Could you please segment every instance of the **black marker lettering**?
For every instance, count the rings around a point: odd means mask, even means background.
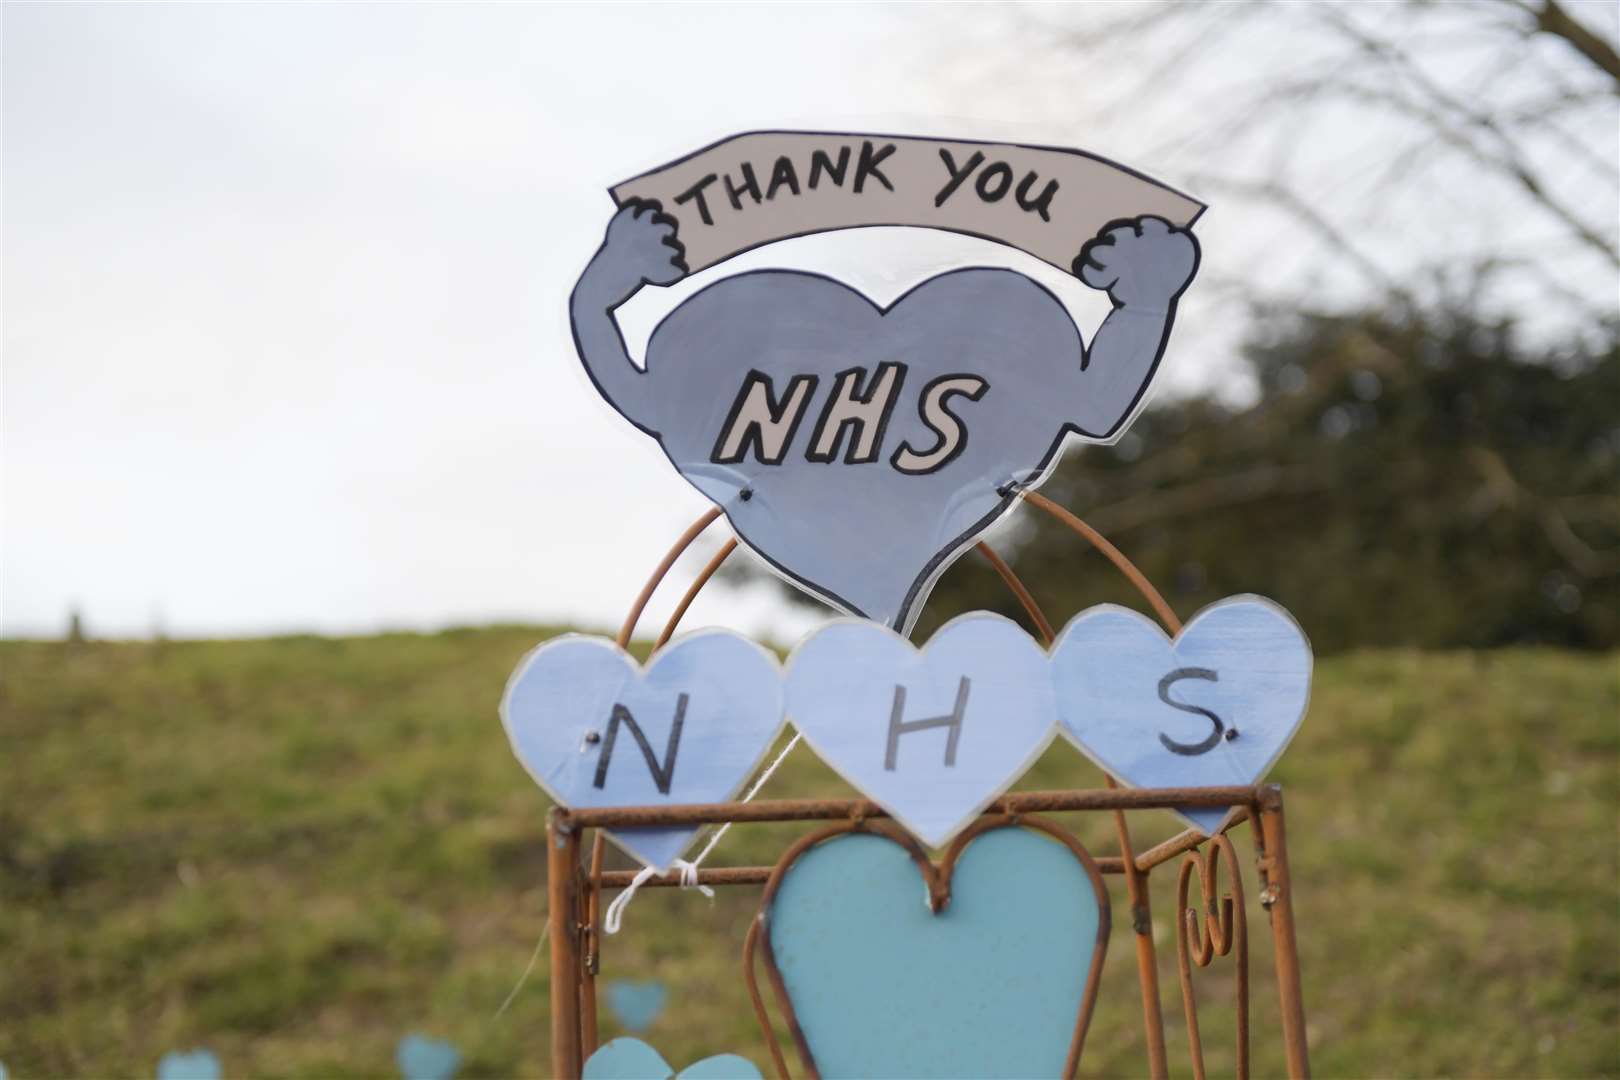
[[[901,735],[916,731],[945,727],[949,728],[944,754],[944,766],[954,767],[965,711],[965,706],[970,690],[970,678],[963,676],[960,680],[952,712],[946,715],[902,723],[906,694],[904,686],[896,684],[888,732],[884,767],[886,771],[896,771],[898,743]]]
[[[1213,682],[1218,681],[1218,673],[1212,669],[1192,667],[1175,669],[1162,678],[1158,685],[1158,694],[1161,700],[1175,709],[1204,716],[1210,720],[1214,730],[1205,740],[1196,744],[1185,744],[1175,741],[1160,732],[1159,741],[1173,753],[1185,756],[1198,756],[1215,748],[1221,740],[1225,725],[1219,716],[1205,708],[1172,699],[1168,691],[1174,683],[1183,679],[1195,679]]]
[[[689,696],[683,692],[678,698],[663,762],[658,761],[645,735],[628,709],[617,703],[613,706],[606,736],[602,744],[594,779],[594,786],[599,789],[604,787],[611,758],[621,724],[628,727],[642,754],[659,792],[665,795],[669,795]]]
[[[873,143],[865,141],[862,146],[853,184],[853,192],[862,193],[865,181],[868,176],[874,177],[892,192],[894,187],[880,170],[879,166],[885,158],[895,152],[895,145],[890,143],[874,153]]]
[[[744,162],[739,166],[744,180],[741,186],[736,185],[729,173],[724,178],[724,185],[728,196],[734,208],[740,211],[743,207],[740,195],[748,194],[757,205],[762,198],[755,174],[750,163]]]
[[[936,207],[940,207],[984,160],[984,152],[976,150],[959,171],[956,167],[955,162],[949,150],[942,147],[938,152],[950,176],[949,180],[936,196],[934,200]]]
[[[1053,197],[1059,188],[1059,183],[1056,179],[1048,182],[1039,196],[1031,202],[1027,197],[1028,191],[1038,179],[1038,174],[1031,171],[1018,186],[1015,195],[1018,205],[1025,211],[1037,211],[1042,219],[1049,222],[1051,220],[1049,212]]]
[[[839,148],[836,166],[825,151],[819,149],[812,152],[808,183],[808,187],[813,190],[817,188],[820,177],[824,173],[830,177],[835,185],[840,186],[844,184],[851,152],[847,145]]]
[[[935,444],[927,450],[917,451],[907,441],[902,443],[891,458],[891,463],[898,471],[913,475],[927,474],[942,468],[964,451],[967,444],[967,433],[959,418],[947,406],[948,399],[955,395],[963,395],[971,401],[978,401],[990,387],[983,378],[972,375],[945,375],[931,381],[924,388],[919,406],[920,418],[937,436]]]
[[[696,199],[701,220],[706,225],[713,225],[714,223],[703,193],[704,189],[718,178],[716,174],[711,173],[694,184],[690,188],[674,197],[675,203],[680,204]]]
[[[786,156],[780,156],[774,165],[772,174],[765,197],[769,200],[773,199],[779,187],[787,186],[794,195],[800,195],[799,183],[791,160]]]
[[[865,369],[858,366],[839,371],[819,418],[806,454],[807,459],[819,463],[831,463],[837,458],[846,430],[850,430],[850,443],[843,460],[849,464],[863,464],[876,461],[906,370],[904,364],[887,362],[879,365],[868,382],[868,391],[862,396],[860,388]]]
[[[791,443],[818,382],[818,376],[798,375],[791,379],[781,401],[776,397],[771,376],[754,369],[748,374],[723,425],[711,454],[711,462],[722,464],[735,464],[745,459],[751,442],[757,461],[772,465],[780,464]]]
[[[977,192],[984,201],[993,203],[1004,197],[1012,183],[1012,169],[1005,162],[997,162],[980,173],[975,185]],[[992,195],[988,186],[993,176],[999,184]]]

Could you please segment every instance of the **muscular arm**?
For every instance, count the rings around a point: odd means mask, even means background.
[[[1130,414],[1149,383],[1168,340],[1179,298],[1191,281],[1199,261],[1199,247],[1193,235],[1153,216],[1109,225],[1082,248],[1073,269],[1087,285],[1108,292],[1114,308],[1096,331],[1081,363],[1080,394],[1070,419],[1087,435],[1103,439],[1114,434]]]
[[[668,285],[685,275],[684,250],[675,236],[675,221],[660,212],[656,203],[634,201],[625,203],[609,223],[604,242],[581,275],[570,298],[570,318],[576,349],[594,385],[616,410],[647,434],[659,435],[652,421],[652,393],[648,376],[631,359],[613,313],[645,284]]]

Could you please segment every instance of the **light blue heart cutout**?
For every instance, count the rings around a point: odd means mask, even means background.
[[[850,834],[817,844],[789,867],[766,915],[770,950],[821,1077],[1055,1077],[1063,1075],[1094,960],[1105,950],[1108,924],[1106,893],[1073,851],[1033,829],[996,828],[974,838],[961,854],[949,885],[949,903],[937,914],[931,910],[918,867],[905,847],[878,834]]]
[[[605,1043],[594,1052],[583,1067],[583,1080],[672,1080],[737,1080],[762,1080],[759,1070],[750,1062],[740,1056],[729,1054],[717,1055],[692,1064],[677,1074],[655,1049],[637,1038],[621,1037]]]
[[[452,1044],[415,1033],[411,1033],[400,1039],[396,1049],[396,1064],[404,1080],[451,1080],[462,1061],[460,1053]]]
[[[694,804],[728,801],[739,791],[784,726],[782,681],[776,658],[761,646],[728,630],[707,630],[685,635],[655,653],[644,672],[628,654],[606,639],[567,634],[537,647],[520,664],[509,681],[500,711],[515,754],[528,772],[555,801],[572,808]],[[698,828],[612,829],[607,835],[634,857],[662,872],[689,846]]]
[[[1263,597],[1245,595],[1224,599],[1200,611],[1172,642],[1155,622],[1129,609],[1106,604],[1081,612],[1062,632],[1052,650],[1052,669],[1062,727],[1078,747],[1106,771],[1133,787],[1167,787],[1249,785],[1261,780],[1283,752],[1307,710],[1313,661],[1309,641],[1287,611]],[[1219,830],[1232,810],[1181,808],[1176,812],[1207,835]]]
[[[666,988],[660,983],[654,981],[638,982],[616,980],[607,984],[606,993],[609,1007],[616,1019],[627,1029],[634,1032],[640,1032],[649,1028],[663,1010],[668,996]]]
[[[1056,710],[1044,651],[1020,627],[1000,616],[978,611],[950,621],[920,651],[896,633],[878,624],[853,620],[834,620],[811,635],[792,652],[786,678],[788,711],[795,725],[825,762],[927,844],[941,847],[1032,764],[1055,735]]]

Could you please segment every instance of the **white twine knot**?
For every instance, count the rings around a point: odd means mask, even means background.
[[[680,872],[680,885],[681,889],[696,888],[712,901],[715,895],[713,889],[698,883],[697,873],[699,865],[703,862],[730,828],[732,823],[726,822],[710,836],[705,846],[693,861],[677,859],[671,865]],[[624,890],[611,902],[604,916],[604,929],[608,935],[618,934],[624,910],[639,887],[658,872],[652,867],[643,867]],[[803,734],[797,732],[782,751],[756,779],[741,801],[745,803],[752,800],[801,740]]]
[[[604,931],[610,935],[616,935],[621,927],[623,913],[636,892],[643,884],[658,873],[656,867],[644,866],[635,876],[627,887],[611,901],[604,917]],[[715,896],[714,889],[698,882],[698,865],[694,862],[676,858],[672,866],[680,873],[680,888],[685,889],[695,888],[712,901]]]

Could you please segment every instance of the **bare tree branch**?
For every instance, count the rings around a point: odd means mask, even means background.
[[[1535,21],[1534,31],[1562,39],[1614,81],[1613,93],[1620,95],[1620,56],[1615,47],[1572,16],[1555,0],[1543,0],[1539,7],[1517,0],[1511,5],[1531,15]]]
[[[1491,117],[1460,100],[1433,81],[1404,49],[1385,39],[1374,37],[1336,8],[1325,6],[1318,9],[1324,19],[1358,42],[1367,52],[1383,61],[1399,73],[1436,105],[1489,136],[1499,149],[1493,154],[1464,139],[1437,114],[1415,103],[1406,102],[1397,95],[1390,95],[1392,102],[1399,101],[1417,111],[1418,115],[1433,114],[1431,122],[1436,134],[1455,141],[1460,148],[1470,148],[1477,161],[1497,168],[1513,178],[1531,198],[1560,220],[1593,249],[1602,253],[1611,264],[1620,267],[1620,251],[1551,193],[1528,165],[1516,144]]]

